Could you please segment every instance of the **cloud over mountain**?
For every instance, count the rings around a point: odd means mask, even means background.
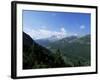
[[[24,28],[24,31],[28,34],[34,39],[39,39],[48,38],[54,36],[56,36],[58,39],[66,37],[68,33],[67,32],[65,29],[65,28],[62,27],[62,29],[61,27],[59,31],[54,31],[44,28],[38,29],[34,29]]]

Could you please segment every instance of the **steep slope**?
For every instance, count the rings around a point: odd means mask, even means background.
[[[67,67],[72,66],[72,65],[68,63],[69,64],[65,63],[65,62],[63,58],[62,59],[62,55],[58,49],[56,53],[53,53],[49,50],[44,47],[42,47],[42,46],[38,44],[33,40],[32,39],[29,35],[23,32],[23,69],[31,69],[36,68],[34,69],[39,68],[47,68],[62,67]]]
[[[33,45],[33,40],[29,35],[24,32],[23,33],[23,45],[25,46],[29,46]]]

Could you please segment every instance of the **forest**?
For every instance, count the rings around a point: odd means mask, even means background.
[[[23,69],[32,69],[47,68],[52,68],[67,67],[75,67],[86,66],[90,66],[90,46],[89,41],[90,43],[90,37],[89,37],[90,35],[82,37],[83,38],[76,39],[73,41],[69,43],[68,40],[66,43],[66,41],[64,42],[65,39],[54,42],[47,45],[47,47],[45,47],[39,44],[34,40],[27,34],[24,31],[23,34]],[[47,48],[48,47],[50,48]]]

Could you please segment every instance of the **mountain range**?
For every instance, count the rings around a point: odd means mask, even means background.
[[[57,38],[59,37],[54,35],[52,36],[47,38],[41,39],[34,40],[37,42],[37,43],[45,47],[50,43],[54,42],[59,40],[61,38]]]
[[[23,59],[23,67],[24,69],[39,68],[45,68],[62,67],[69,67],[86,66],[90,66],[91,62],[90,64],[90,58],[91,60],[90,55],[91,57],[90,52],[91,45],[89,44],[91,43],[90,34],[80,37],[76,36],[71,36],[60,39],[59,39],[55,36],[49,37],[51,38],[41,39],[35,40],[30,37],[29,35],[24,32],[23,33],[23,55],[24,53],[23,57],[24,61]]]
[[[85,65],[90,65],[90,55],[91,57],[90,52],[90,47],[91,49],[90,45],[91,47],[90,42],[91,44],[90,38],[90,34],[87,34],[87,35],[79,37],[77,36],[71,36],[63,38],[59,40],[60,39],[53,41],[47,41],[46,45],[44,44],[40,41],[39,44],[42,45],[54,53],[58,50],[56,49],[60,49],[60,52],[63,53],[64,57],[65,56],[75,63],[76,61],[76,64],[78,60],[84,61],[81,63]],[[45,42],[47,39],[42,40]]]

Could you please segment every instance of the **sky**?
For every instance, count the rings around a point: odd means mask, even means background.
[[[91,30],[90,28],[91,24],[90,26],[91,22],[90,23],[91,19],[91,15],[88,13],[83,13],[67,12],[57,12],[43,11],[39,11],[27,10],[23,10],[23,31],[30,35],[33,39],[40,39],[49,38],[53,36],[55,36],[60,39],[66,37],[74,35],[77,36],[83,36],[89,34],[90,34],[90,30]]]

